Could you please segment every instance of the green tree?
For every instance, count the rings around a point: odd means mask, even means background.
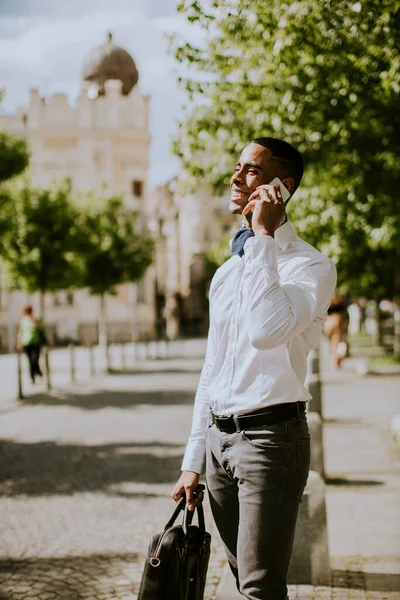
[[[109,293],[114,294],[116,285],[124,283],[134,282],[141,278],[152,261],[154,244],[152,238],[137,232],[137,214],[125,205],[122,198],[115,196],[106,199],[92,198],[82,215],[82,230],[85,234],[81,254],[83,268],[82,287],[88,287],[93,295],[99,296],[99,342],[103,347],[107,347],[107,327],[105,309],[105,295]]]
[[[29,161],[29,157],[25,140],[15,138],[4,132],[0,132],[0,184],[20,174],[28,165]]]
[[[79,243],[79,231],[77,227],[77,211],[71,201],[71,185],[66,181],[52,189],[43,189],[33,187],[25,182],[10,189],[10,201],[5,208],[5,216],[8,226],[2,237],[0,251],[7,269],[9,287],[24,289],[29,293],[40,292],[40,316],[44,322],[44,301],[45,293],[75,286],[81,275],[76,250]]]
[[[28,166],[29,160],[29,156],[25,140],[18,139],[4,132],[0,132],[0,237],[7,228],[7,222],[4,216],[4,211],[6,206],[10,199],[9,195],[3,185],[7,181],[20,174]],[[0,95],[0,104],[1,102],[1,93]]]
[[[178,61],[195,68],[192,77],[181,80],[191,98],[196,98],[196,108],[182,120],[179,135],[174,147],[191,179],[206,181],[219,188],[227,185],[236,157],[246,142],[261,135],[281,137],[294,144],[304,155],[307,168],[304,183],[289,206],[289,213],[301,235],[334,258],[338,266],[339,282],[350,287],[352,292],[377,296],[390,295],[400,291],[400,214],[398,208],[398,190],[400,186],[400,113],[398,109],[400,86],[400,4],[395,0],[362,0],[351,3],[341,0],[300,0],[294,3],[258,0],[183,0],[177,9],[205,33],[199,46],[175,40],[175,53]]]

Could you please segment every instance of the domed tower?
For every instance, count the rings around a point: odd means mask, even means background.
[[[84,61],[82,72],[83,79],[88,82],[96,86],[98,95],[105,95],[105,82],[109,80],[120,80],[122,83],[122,91],[123,95],[128,95],[137,83],[139,76],[137,68],[133,59],[127,51],[113,43],[112,33],[108,32],[108,42],[95,48],[89,52]]]

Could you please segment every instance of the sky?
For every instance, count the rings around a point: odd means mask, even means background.
[[[0,0],[0,87],[5,91],[0,109],[1,113],[11,113],[28,102],[29,88],[38,87],[42,96],[48,96],[56,92],[66,92],[72,102],[76,100],[81,84],[81,69],[85,55],[96,46],[106,41],[107,31],[113,31],[113,41],[127,50],[135,60],[139,73],[139,87],[142,93],[151,95],[150,129],[151,137],[149,186],[160,185],[179,172],[179,163],[170,150],[171,140],[176,130],[176,121],[182,113],[182,107],[186,100],[184,92],[178,89],[177,80],[179,66],[167,52],[168,44],[167,35],[175,32],[194,41],[195,32],[190,24],[175,11],[176,0]]]

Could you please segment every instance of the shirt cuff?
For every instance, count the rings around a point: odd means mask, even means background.
[[[205,440],[200,442],[198,441],[189,441],[187,445],[182,464],[181,471],[192,471],[201,475],[205,470],[205,457],[206,453],[205,448]]]
[[[265,235],[261,236],[255,236],[248,238],[244,245],[244,250],[245,268],[248,269],[254,270],[260,267],[268,266],[277,269],[277,246],[275,241],[270,235]]]

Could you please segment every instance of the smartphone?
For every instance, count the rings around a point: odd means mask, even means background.
[[[279,177],[276,177],[268,184],[274,186],[279,186],[284,204],[286,204],[290,197],[290,193],[283,183],[280,179]]]
[[[284,205],[286,205],[290,197],[290,193],[289,191],[282,182],[279,177],[275,177],[269,184],[269,185],[278,186],[279,184]],[[248,215],[251,215],[252,211],[249,211]]]

